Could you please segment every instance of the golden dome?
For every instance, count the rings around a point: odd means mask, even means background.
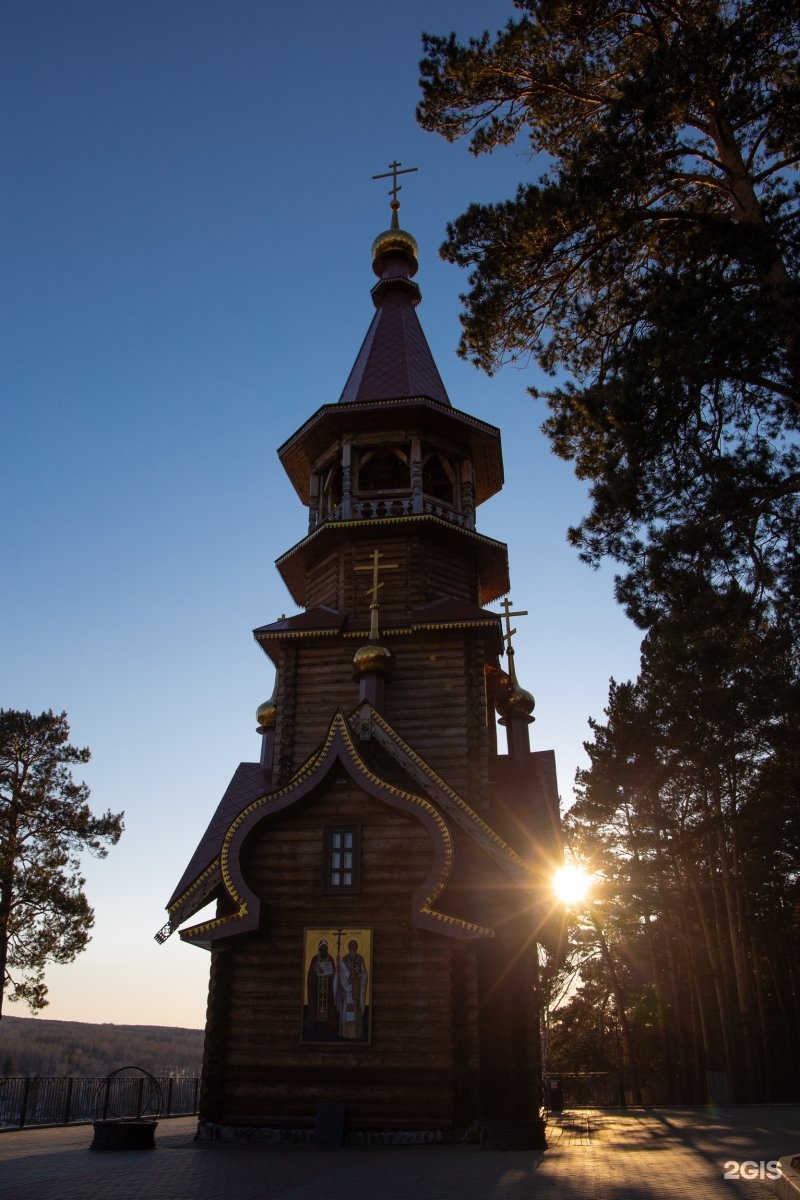
[[[261,704],[257,709],[256,718],[258,725],[257,732],[262,733],[275,727],[277,714],[277,705],[274,696]]]
[[[504,721],[513,718],[527,718],[530,722],[535,705],[535,701],[531,693],[521,687],[515,679],[507,677],[498,690],[495,701],[495,709]]]
[[[390,666],[392,658],[391,650],[376,641],[369,641],[360,647],[356,652],[353,659],[353,665],[357,674],[363,674],[369,671],[384,673]]]
[[[383,272],[383,264],[384,256],[395,254],[401,254],[410,260],[410,276],[415,275],[418,268],[418,246],[414,237],[409,233],[399,228],[391,228],[377,235],[372,246],[373,271],[380,277]]]

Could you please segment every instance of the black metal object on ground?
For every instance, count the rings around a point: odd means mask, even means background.
[[[332,1145],[342,1145],[344,1140],[344,1127],[346,1111],[345,1105],[334,1103],[321,1103],[318,1108],[315,1121],[314,1140],[315,1144]]]
[[[561,1075],[553,1075],[548,1078],[546,1082],[546,1091],[547,1107],[553,1112],[559,1112],[563,1111],[564,1103],[564,1098]]]
[[[155,1132],[158,1122],[154,1120],[135,1121],[115,1120],[94,1122],[94,1134],[90,1149],[94,1151],[119,1151],[155,1149]]]
[[[94,1135],[90,1149],[102,1151],[155,1149],[155,1130],[163,1105],[163,1093],[158,1080],[142,1068],[127,1066],[112,1072],[98,1085],[93,1101],[93,1117]]]

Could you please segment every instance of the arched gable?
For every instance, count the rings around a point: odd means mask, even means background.
[[[258,929],[261,919],[261,901],[247,882],[241,867],[241,855],[246,840],[260,822],[320,792],[339,768],[365,793],[412,816],[423,825],[434,847],[434,865],[413,898],[413,923],[420,928],[426,928],[461,939],[494,937],[493,930],[435,910],[434,906],[445,887],[453,869],[453,840],[447,821],[431,799],[401,788],[377,776],[360,754],[349,724],[341,710],[336,711],[322,745],[284,787],[260,797],[243,808],[231,822],[222,840],[218,861],[224,894],[231,904],[231,911],[182,931],[182,939],[200,944]],[[174,909],[185,908],[188,892],[176,900]]]

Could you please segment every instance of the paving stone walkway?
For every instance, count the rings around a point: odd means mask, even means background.
[[[155,1151],[90,1153],[91,1126],[0,1133],[0,1197],[4,1200],[358,1200],[723,1200],[767,1200],[775,1195],[771,1179],[724,1179],[725,1164],[754,1163],[756,1168],[786,1154],[800,1153],[800,1106],[761,1106],[714,1111],[702,1108],[578,1110],[551,1117],[546,1153],[483,1151],[473,1146],[344,1147],[339,1149],[297,1145],[273,1146],[194,1142],[195,1119],[181,1118],[159,1123]]]

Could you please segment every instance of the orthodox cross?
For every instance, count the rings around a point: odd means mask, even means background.
[[[509,657],[509,662],[513,669],[513,658],[514,652],[511,640],[513,635],[516,633],[516,628],[511,629],[511,617],[524,616],[528,615],[528,610],[511,611],[512,607],[512,603],[507,597],[502,601],[501,606],[504,610],[504,618],[506,630],[503,636],[503,640],[506,645],[507,653]]]
[[[397,194],[402,186],[397,184],[397,176],[401,174],[417,172],[418,168],[410,168],[400,169],[401,165],[396,159],[393,163],[389,164],[389,172],[372,176],[373,180],[393,177],[393,187],[388,191],[392,198],[392,207],[399,206],[397,199]]]
[[[336,958],[337,966],[341,955],[341,944],[343,935],[349,931],[343,928],[339,928],[332,931],[336,937]]]
[[[399,170],[399,163],[396,161],[389,164],[389,170],[385,170],[384,175],[372,175],[373,179],[392,179],[392,185],[389,189],[389,193],[391,197],[391,202],[390,207],[392,211],[392,229],[397,228],[397,211],[399,207],[399,201],[396,194],[402,189],[397,180],[397,175],[410,175],[413,170],[419,170],[419,167],[405,167]]]
[[[354,567],[356,572],[372,571],[372,584],[366,594],[370,596],[370,610],[371,618],[369,639],[374,642],[378,637],[378,592],[384,585],[383,581],[379,581],[379,572],[388,569],[397,569],[400,565],[396,563],[382,563],[383,553],[376,549],[372,554],[372,560],[370,564]]]

